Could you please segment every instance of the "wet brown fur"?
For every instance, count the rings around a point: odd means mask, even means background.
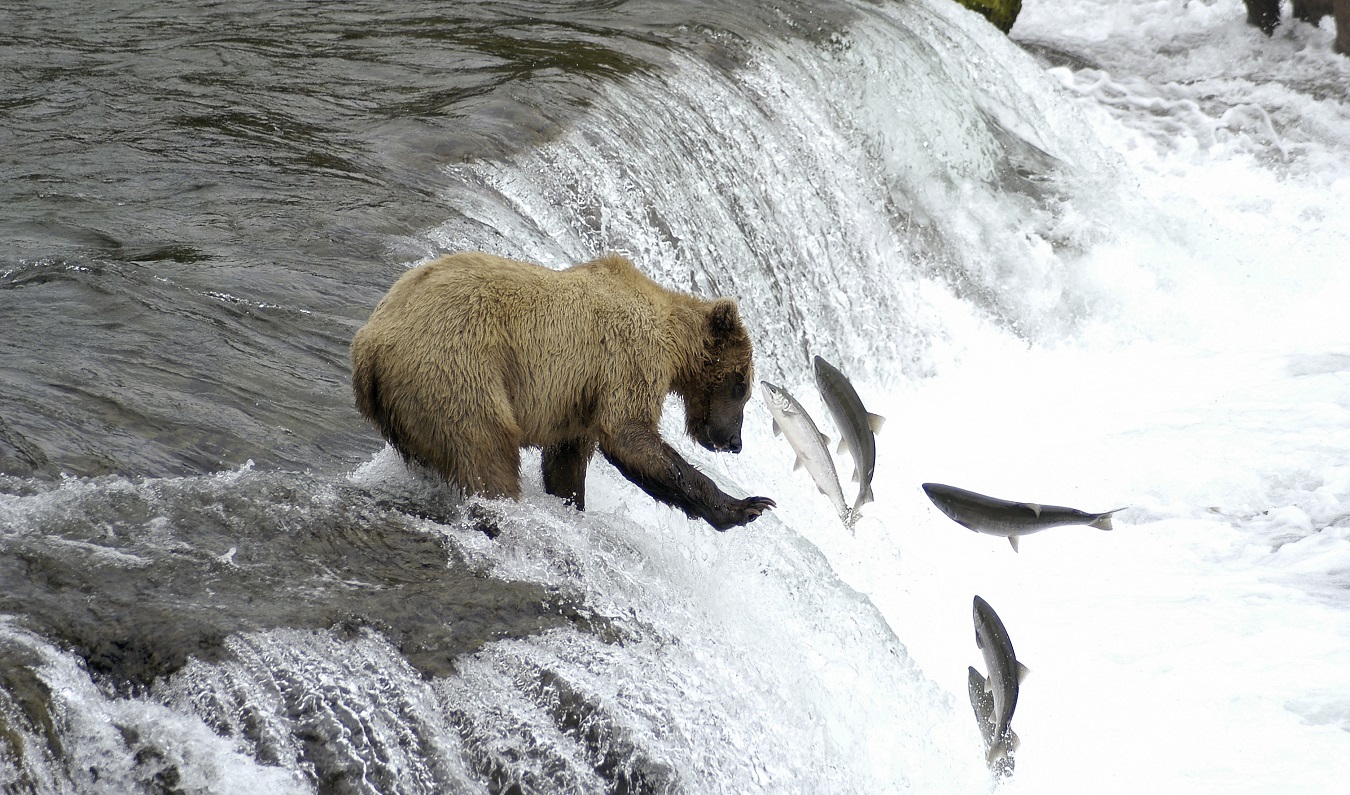
[[[352,380],[357,408],[403,456],[435,470],[469,494],[519,497],[520,448],[543,448],[546,489],[583,507],[585,467],[597,446],[636,483],[645,472],[658,481],[683,481],[686,473],[671,473],[657,430],[665,396],[672,392],[684,399],[690,435],[726,402],[717,386],[742,379],[747,389],[753,378],[751,344],[732,299],[705,300],[665,289],[640,272],[629,260],[611,254],[561,271],[481,253],[461,253],[443,257],[410,270],[396,282],[352,341]],[[737,434],[744,399],[735,401]],[[717,498],[699,494],[695,501],[718,503]]]

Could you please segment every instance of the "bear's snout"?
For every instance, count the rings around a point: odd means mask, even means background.
[[[725,433],[718,433],[708,426],[704,426],[696,437],[698,442],[707,449],[716,452],[723,452],[740,453],[742,449],[742,441],[740,433],[736,431]]]

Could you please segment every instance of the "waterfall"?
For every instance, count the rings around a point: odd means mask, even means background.
[[[821,40],[794,38],[763,41],[709,35],[705,48],[670,51],[669,68],[608,85],[572,130],[510,162],[453,167],[445,195],[453,218],[431,236],[437,250],[476,248],[559,267],[611,250],[628,254],[662,284],[706,295],[736,296],[754,332],[761,370],[772,379],[802,369],[815,353],[843,362],[850,372],[883,379],[929,371],[928,347],[940,335],[951,296],[974,305],[999,324],[1029,336],[1070,328],[1089,300],[1067,267],[1073,254],[1106,235],[1102,221],[1074,204],[1081,197],[1099,198],[1116,177],[1118,166],[1074,109],[1066,107],[1060,86],[1023,51],[945,2],[863,5],[852,25]]]

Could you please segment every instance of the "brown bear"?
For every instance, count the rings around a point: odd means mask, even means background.
[[[752,521],[776,504],[766,497],[732,498],[672,449],[657,431],[665,396],[671,392],[683,399],[689,435],[708,450],[740,452],[743,413],[753,379],[751,342],[733,299],[706,300],[664,289],[621,256],[610,255],[560,271],[487,254],[470,252],[444,256],[406,272],[390,289],[352,341],[353,386],[357,408],[405,458],[434,469],[467,494],[519,498],[520,448],[541,448],[544,489],[584,510],[586,466],[597,448],[627,478],[655,498],[723,530]]]

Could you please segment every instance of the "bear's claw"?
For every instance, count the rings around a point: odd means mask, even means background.
[[[756,519],[766,511],[776,507],[775,501],[766,497],[752,497],[741,500],[735,501],[729,511],[730,515],[726,521],[714,524],[715,528],[720,531],[724,531],[732,527],[744,525]]]
[[[765,511],[770,510],[776,507],[776,502],[770,498],[764,497],[751,497],[746,502],[745,509],[752,519],[757,517]]]

